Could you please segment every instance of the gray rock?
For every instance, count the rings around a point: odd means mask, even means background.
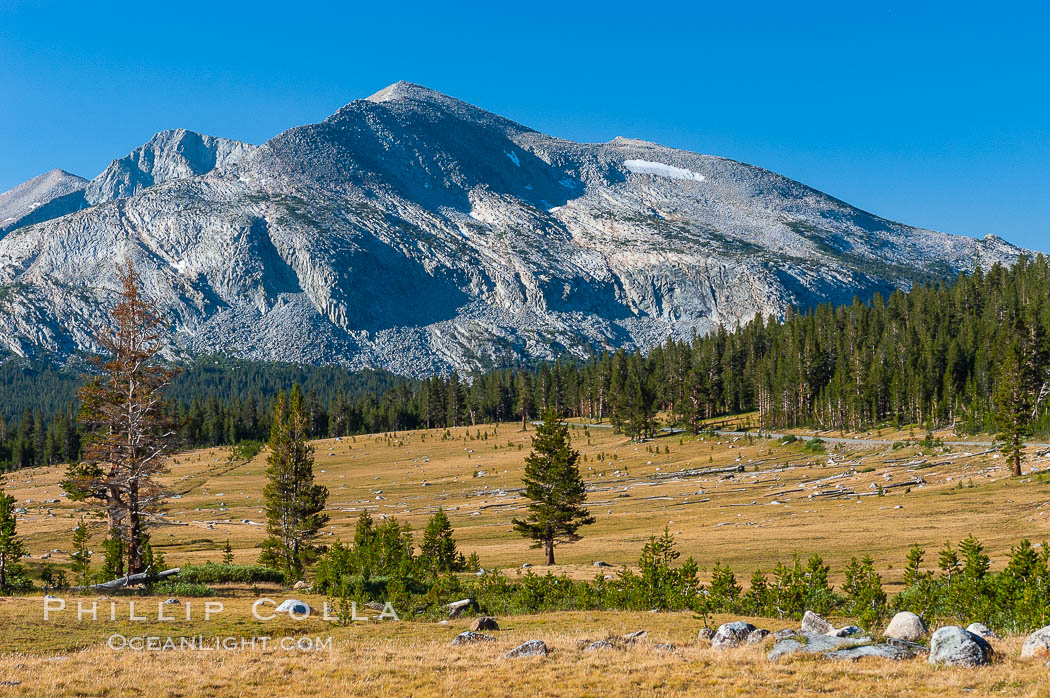
[[[470,631],[496,631],[500,630],[499,625],[495,618],[486,616],[475,618],[470,627]]]
[[[544,642],[539,640],[533,640],[524,643],[504,654],[504,658],[514,658],[534,656],[544,656],[548,654],[548,649]]]
[[[280,605],[276,607],[275,612],[280,613],[287,613],[290,615],[298,617],[307,617],[313,613],[313,609],[303,601],[295,599],[286,599]]]
[[[705,626],[698,631],[697,640],[700,641],[705,640],[710,641],[715,635],[715,630]]]
[[[617,645],[608,640],[598,640],[587,645],[584,649],[584,651],[594,651],[610,649],[620,649]]]
[[[864,657],[876,657],[894,660],[902,660],[914,657],[913,653],[903,648],[889,644],[876,644],[829,651],[820,656],[830,659],[855,661]]]
[[[779,641],[788,639],[792,639],[798,635],[798,631],[791,629],[781,629],[772,634],[775,641]]]
[[[830,634],[836,637],[858,637],[863,635],[863,629],[855,625],[847,625],[842,628],[836,629]]]
[[[595,561],[593,564],[594,567],[610,567],[613,566],[603,561]]]
[[[984,638],[974,634],[959,626],[945,626],[935,631],[931,637],[930,642],[929,663],[942,665],[974,667],[989,663],[992,652],[991,647]]]
[[[495,641],[496,638],[484,634],[471,631],[465,631],[454,638],[450,644],[452,646],[468,644],[479,642]]]
[[[634,632],[623,635],[621,638],[622,641],[627,644],[632,644],[640,640],[645,638],[647,635],[647,631],[643,630],[639,630]]]
[[[966,627],[966,630],[987,640],[1000,639],[1000,636],[989,628],[986,624],[975,622]]]
[[[748,634],[745,640],[746,644],[759,644],[765,641],[770,636],[770,632],[767,630],[759,628]]]
[[[676,651],[677,647],[673,644],[667,643],[654,643],[649,646],[651,650],[658,651]]]
[[[836,630],[832,624],[820,616],[812,612],[807,610],[804,614],[801,625],[801,630],[804,633],[831,634]]]
[[[1037,657],[1050,655],[1050,626],[1046,626],[1033,632],[1028,636],[1023,644],[1020,655],[1022,658]]]
[[[896,614],[885,629],[884,634],[887,637],[891,637],[911,642],[916,642],[922,639],[927,634],[927,627],[920,617],[913,612],[903,611]]]
[[[779,641],[766,656],[769,661],[778,661],[786,656],[803,653],[808,654],[822,654],[829,651],[841,649],[846,649],[871,643],[869,638],[838,638],[824,634],[807,632],[798,632],[791,638]]]
[[[724,624],[720,626],[712,639],[711,644],[713,648],[727,649],[739,646],[747,641],[748,636],[758,628],[747,622],[738,621]]]
[[[173,598],[169,598],[164,601],[165,606],[166,605],[181,605],[181,603],[179,599]]]

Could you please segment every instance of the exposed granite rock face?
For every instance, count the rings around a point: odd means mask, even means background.
[[[993,650],[985,639],[958,626],[946,626],[936,630],[931,636],[928,662],[932,664],[975,667],[989,663]]]
[[[10,230],[44,220],[61,216],[87,206],[83,196],[83,191],[88,184],[87,180],[59,169],[54,169],[43,174],[33,178],[0,195],[0,236]]]
[[[121,198],[128,198],[155,184],[209,173],[217,169],[221,170],[239,161],[258,147],[239,141],[199,134],[185,129],[174,129],[157,133],[146,143],[122,158],[115,160],[86,187],[85,200],[92,205]]]
[[[1022,251],[995,237],[979,240],[918,229],[879,218],[782,176],[746,164],[621,138],[598,145],[559,140],[423,87],[399,82],[365,100],[353,101],[321,123],[292,128],[259,147],[182,131],[166,131],[107,168],[82,194],[91,207],[10,231],[0,242],[0,347],[25,356],[95,350],[91,334],[116,296],[115,260],[130,255],[143,277],[146,290],[172,322],[177,337],[172,353],[230,351],[246,358],[383,368],[411,376],[470,369],[527,357],[547,360],[567,352],[581,357],[596,348],[640,347],[784,312],[788,306],[843,301],[908,285],[917,275],[943,276],[1014,259]]]

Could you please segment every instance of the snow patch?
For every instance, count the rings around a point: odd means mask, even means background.
[[[691,170],[662,163],[644,160],[625,160],[624,165],[630,172],[638,174],[646,174],[673,179],[699,181],[704,181],[704,176]]]
[[[572,190],[576,188],[578,184],[573,180],[568,178],[564,178],[559,181],[560,185],[568,189]]]
[[[512,161],[515,166],[520,167],[520,162],[519,158],[516,153],[517,152],[511,151],[505,151],[505,155]]]

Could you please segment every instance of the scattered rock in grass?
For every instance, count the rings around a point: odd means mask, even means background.
[[[700,629],[698,633],[697,640],[700,641],[706,640],[709,641],[715,636],[715,631],[709,627],[705,627]]]
[[[712,648],[717,648],[724,649],[736,647],[744,643],[750,634],[758,628],[747,622],[738,621],[724,624],[720,626],[712,639],[711,644]]]
[[[885,629],[884,634],[886,637],[890,637],[911,642],[916,642],[922,639],[927,633],[927,627],[920,617],[913,612],[903,611],[896,614]]]
[[[851,637],[858,637],[863,635],[863,629],[855,625],[848,625],[835,630],[829,634],[835,637],[842,637],[846,638]]]
[[[833,633],[835,629],[832,624],[820,616],[812,612],[807,610],[804,614],[801,625],[801,631],[804,633],[812,633],[826,635]]]
[[[925,645],[896,638],[886,637],[883,643],[902,648],[914,654],[928,654],[929,648]]]
[[[797,635],[797,632],[791,629],[782,629],[773,633],[773,637],[775,641],[780,641],[793,638]]]
[[[622,636],[621,639],[624,643],[629,644],[633,644],[639,640],[644,639],[647,635],[647,631],[643,630],[639,630]]]
[[[765,641],[770,636],[770,632],[767,630],[759,628],[749,633],[745,640],[746,644],[759,644]]]
[[[1050,655],[1050,626],[1046,626],[1035,631],[1027,637],[1022,647],[1020,657],[1025,658]]]
[[[675,651],[678,649],[675,645],[668,643],[655,643],[650,646],[652,650],[659,651]]]
[[[976,667],[988,663],[992,652],[991,648],[985,639],[958,626],[945,626],[935,631],[931,636],[930,645],[929,662],[933,664],[956,666]]]
[[[292,616],[302,618],[310,616],[314,610],[308,604],[296,599],[285,599],[274,611],[278,613],[287,613]]]
[[[494,637],[480,633],[470,631],[466,631],[456,636],[449,645],[453,646],[469,644],[478,642],[495,641]]]
[[[820,656],[830,659],[855,661],[863,657],[875,657],[899,661],[914,657],[913,653],[904,648],[890,644],[876,644],[829,651]]]
[[[822,654],[829,651],[851,648],[870,644],[870,638],[839,638],[819,633],[805,632],[797,632],[791,637],[778,642],[767,655],[768,661],[777,661],[786,656],[802,653],[811,654]]]
[[[587,645],[584,649],[584,651],[591,651],[606,650],[619,649],[614,643],[608,640],[598,640]]]
[[[496,631],[500,630],[499,625],[495,618],[486,616],[475,618],[470,627],[470,631]]]
[[[982,623],[978,623],[974,622],[967,626],[966,630],[987,640],[1000,639],[1000,636],[993,631],[986,625]]]
[[[181,605],[181,601],[175,598],[169,598],[164,601],[165,606],[166,605]]]
[[[504,658],[516,658],[534,656],[544,656],[548,654],[548,649],[545,643],[539,640],[533,640],[524,643],[504,654]]]
[[[298,580],[293,586],[293,590],[299,591],[304,589],[309,586],[307,582],[303,580]]]
[[[594,567],[611,567],[612,565],[603,561],[598,560],[600,561],[595,561],[593,564]]]

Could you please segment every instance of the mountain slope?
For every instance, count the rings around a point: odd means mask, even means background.
[[[235,163],[256,147],[239,141],[199,134],[185,129],[176,129],[157,133],[146,143],[124,157],[114,161],[86,187],[85,199],[92,205],[115,199],[133,196],[149,186],[166,181],[205,174],[217,168],[223,168]]]
[[[143,273],[147,289],[174,322],[178,348],[190,351],[227,351],[247,357],[384,368],[410,375],[483,366],[526,357],[550,358],[567,351],[581,356],[594,348],[646,346],[670,336],[681,337],[823,301],[842,301],[999,262],[1012,262],[1022,251],[993,236],[979,240],[909,227],[879,218],[792,180],[743,163],[621,138],[602,144],[582,144],[553,138],[443,94],[399,82],[364,100],[353,101],[321,123],[292,128],[259,147],[216,149],[215,164],[184,156],[186,166],[158,168],[145,153],[116,162],[88,188],[94,207],[11,232],[0,243],[0,341],[20,355],[92,349],[91,331],[115,295],[114,260],[129,254]],[[136,172],[149,174],[151,184],[140,189]]]
[[[0,236],[5,231],[41,220],[57,217],[78,209],[84,207],[83,196],[78,196],[88,184],[87,180],[59,169],[55,169],[33,178],[0,195]]]

